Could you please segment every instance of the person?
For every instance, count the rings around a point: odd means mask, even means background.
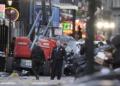
[[[109,51],[113,54],[109,54],[108,52],[109,58],[113,58],[111,59],[106,60],[104,61],[108,64],[111,64],[113,69],[115,69],[120,68],[120,35],[116,35],[112,40],[112,43],[114,47],[115,48],[111,50],[113,51]]]
[[[94,51],[95,57],[98,53],[98,52],[102,51],[104,49],[104,45],[103,42],[98,42],[98,47],[94,49]]]
[[[79,24],[78,29],[78,33],[77,31],[78,37],[78,39],[81,39],[82,37],[82,32],[81,31],[82,29]]]
[[[69,44],[64,43],[63,46],[65,49],[66,53],[68,53],[72,52],[72,49],[67,45]]]
[[[41,67],[44,63],[45,57],[44,52],[40,46],[39,47],[39,43],[36,43],[33,49],[32,50],[31,54],[32,64],[32,69],[34,74],[36,78],[36,80],[39,80],[39,73],[40,65]]]
[[[14,51],[15,44],[16,38],[17,37],[14,37],[13,36],[12,41],[10,45],[10,53],[13,57]]]
[[[51,58],[53,62],[51,76],[51,80],[55,80],[54,79],[57,73],[57,79],[60,80],[61,78],[62,69],[63,63],[63,58],[65,55],[65,50],[61,45],[60,41],[58,40],[56,44],[56,46],[53,50],[52,53],[52,57]]]
[[[106,40],[106,44],[102,45],[104,46],[102,47],[106,49],[111,47],[112,45],[110,40]]]

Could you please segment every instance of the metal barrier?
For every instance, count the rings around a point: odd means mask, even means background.
[[[8,43],[8,39],[7,41],[8,37],[8,26],[6,26],[5,21],[6,20],[0,19],[0,72],[3,71],[4,71],[5,65],[5,60],[7,49]]]
[[[7,45],[8,33],[8,26],[5,25],[5,22],[2,18],[0,21],[0,51],[5,52],[6,52]]]

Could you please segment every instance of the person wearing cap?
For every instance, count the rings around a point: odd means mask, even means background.
[[[44,62],[45,58],[44,52],[40,46],[39,43],[36,43],[33,49],[32,50],[31,54],[32,64],[32,69],[34,74],[36,78],[36,80],[39,80],[39,74],[40,66],[42,66]]]

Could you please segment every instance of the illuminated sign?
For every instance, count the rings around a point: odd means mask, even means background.
[[[5,5],[4,4],[0,4],[0,18],[5,18]]]
[[[70,22],[63,22],[63,33],[66,34],[72,34],[72,32],[73,24]]]
[[[64,23],[63,24],[63,30],[72,30],[73,25],[71,23],[67,22],[66,22]]]
[[[16,21],[19,17],[19,13],[17,9],[12,7],[7,7],[5,10],[5,17],[9,19],[10,19],[11,17],[12,21]]]

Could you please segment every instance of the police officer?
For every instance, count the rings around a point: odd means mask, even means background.
[[[65,50],[61,45],[60,41],[58,40],[57,42],[57,46],[53,49],[52,53],[52,57],[51,58],[53,62],[51,76],[51,80],[54,80],[56,73],[57,75],[57,79],[60,80],[61,78],[62,68],[63,62],[63,58],[65,55]]]
[[[39,47],[39,43],[36,43],[33,49],[31,54],[32,64],[32,69],[34,74],[36,78],[36,80],[39,80],[39,72],[40,66],[42,66],[44,62],[45,56],[44,57],[44,52],[40,46]]]

